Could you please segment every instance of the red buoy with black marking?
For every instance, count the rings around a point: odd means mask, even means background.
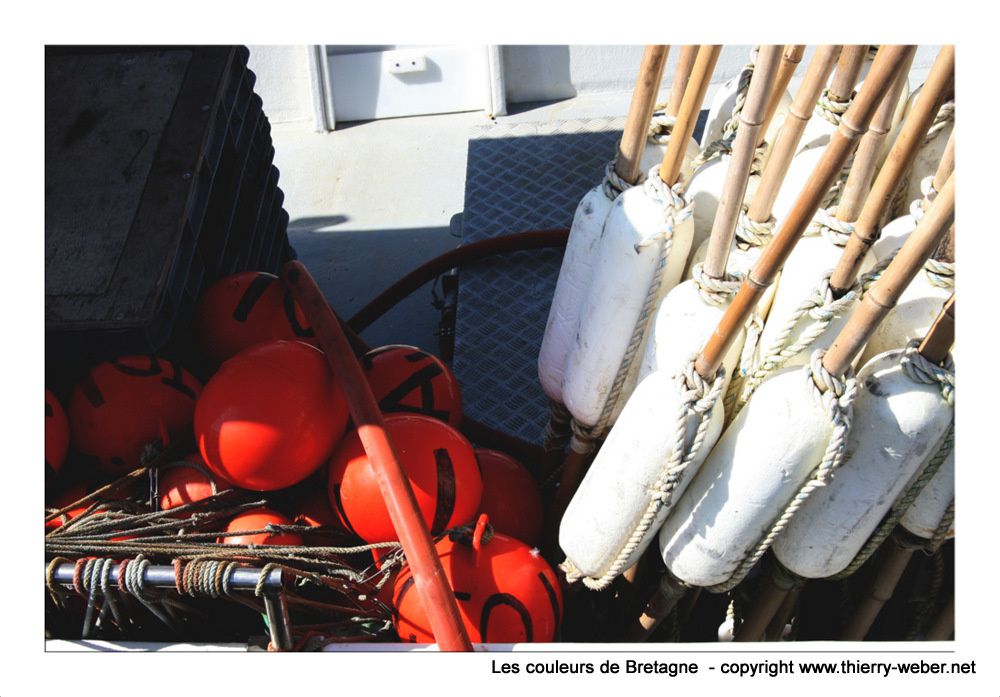
[[[453,534],[442,539],[435,545],[445,574],[458,602],[462,619],[471,641],[497,643],[547,642],[553,641],[561,620],[562,598],[557,576],[536,549],[500,533],[487,536],[487,515],[481,515],[471,536]],[[433,643],[434,639],[409,567],[400,572],[394,583],[394,625],[401,640],[416,643]]]
[[[482,481],[471,445],[457,430],[443,422],[427,416],[412,414],[393,414],[385,417],[385,428],[413,489],[419,508],[432,535],[438,534],[449,528],[469,523],[476,514],[482,496]],[[348,434],[331,458],[329,468],[329,491],[331,503],[346,528],[369,543],[398,540],[371,465],[356,430]]]
[[[175,437],[190,427],[202,385],[175,361],[153,356],[139,355],[121,357],[95,366],[73,390],[69,402],[69,420],[73,446],[82,453],[98,458],[100,468],[109,474],[122,475],[140,466],[142,450],[150,443],[158,440],[165,446]]]
[[[250,271],[238,273],[221,279],[209,287],[203,294],[196,309],[195,322],[196,333],[206,354],[217,364],[256,344],[279,339],[302,341],[315,344],[315,336],[303,312],[277,277],[270,273]]]
[[[535,479],[527,469],[513,458],[499,451],[477,448],[475,452],[483,480],[483,495],[479,511],[487,514],[495,530],[530,545],[537,545],[540,540],[544,517],[542,500]]]
[[[457,427],[461,420],[461,396],[457,381],[448,367],[436,356],[413,346],[401,345],[390,345],[374,349],[360,358],[366,378],[380,409],[384,414],[395,413],[417,413],[439,419]]]
[[[66,414],[57,398],[50,390],[45,389],[45,463],[54,472],[59,472],[67,454],[69,443],[69,426]]]
[[[347,428],[348,408],[345,394],[320,349],[298,341],[274,341],[251,347],[226,361],[206,385],[195,411],[194,432],[202,457],[212,472],[239,487],[259,491],[279,490],[299,483],[323,465]]]
[[[219,492],[232,488],[232,484],[223,478],[211,474],[200,454],[195,453],[188,456],[182,460],[160,468],[158,473],[157,490],[160,510],[168,510],[208,498]]]
[[[266,530],[267,525],[293,525],[292,521],[280,513],[266,508],[259,508],[239,514],[232,519],[226,527],[225,532],[230,533],[245,531],[249,533],[259,530]],[[295,532],[279,532],[273,533],[261,532],[250,534],[220,537],[218,541],[221,543],[237,545],[259,545],[298,546],[302,544],[302,538]]]

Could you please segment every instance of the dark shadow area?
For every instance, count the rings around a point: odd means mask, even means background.
[[[333,230],[320,232],[316,230],[338,223],[329,221],[343,217],[335,216],[329,218],[302,218],[292,221],[289,226],[289,239],[299,258],[310,270],[330,304],[338,314],[347,319],[387,287],[426,261],[456,247],[459,241],[451,235],[449,227],[414,228],[382,230]],[[400,343],[418,346],[435,354],[439,352],[437,335],[441,314],[433,305],[432,284],[426,284],[387,313],[362,333],[362,337],[373,346]]]

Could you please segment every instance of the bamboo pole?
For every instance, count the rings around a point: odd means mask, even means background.
[[[910,46],[907,60],[899,76],[885,96],[880,107],[866,133],[861,139],[837,209],[836,216],[840,221],[853,222],[857,219],[869,190],[884,143],[892,125],[892,119],[897,107],[901,93],[907,83],[907,75],[916,51],[916,46]]]
[[[615,171],[623,179],[632,184],[636,183],[640,175],[641,158],[664,67],[670,47],[661,45],[645,46],[640,66],[638,78],[633,93],[615,163]]]
[[[782,127],[776,139],[757,190],[748,210],[749,219],[759,223],[765,223],[770,219],[773,206],[807,123],[812,116],[815,105],[837,60],[841,47],[836,45],[820,46],[813,55],[804,78],[798,90]]]
[[[924,639],[928,641],[945,641],[952,637],[954,633],[955,622],[954,611],[954,594],[952,596],[941,612],[941,613],[925,634]]]
[[[865,294],[861,303],[849,319],[823,358],[823,367],[833,375],[839,376],[845,373],[856,355],[864,346],[879,323],[898,301],[899,297],[940,243],[950,228],[954,219],[955,191],[953,174],[935,199],[929,211],[914,230],[880,278]]]
[[[758,147],[763,144],[767,130],[775,114],[783,96],[804,54],[805,45],[786,45],[784,49],[772,93],[768,102],[761,130],[756,143]]]
[[[829,88],[830,98],[836,101],[845,101],[850,99],[868,53],[868,45],[846,45],[841,53],[837,68]]]
[[[729,347],[758,303],[760,297],[770,285],[808,225],[851,151],[870,124],[885,92],[896,78],[907,56],[906,47],[889,46],[881,48],[863,88],[845,114],[825,150],[822,158],[809,178],[783,225],[744,281],[739,291],[696,361],[695,369],[705,380],[713,378]]]
[[[806,228],[854,145],[869,126],[883,95],[898,75],[906,58],[906,48],[889,46],[879,51],[865,84],[842,119],[822,157],[804,187],[784,224],[744,281],[739,291],[695,362],[695,369],[703,379],[712,380],[727,350],[756,306],[760,296],[772,282]],[[658,588],[648,600],[643,611],[626,632],[626,641],[641,641],[648,637],[688,588],[667,570]]]
[[[704,45],[699,47],[693,70],[679,110],[673,132],[659,170],[660,179],[669,186],[676,184],[679,176],[688,141],[692,135],[716,64],[721,51],[721,45]]]
[[[704,269],[709,277],[719,279],[725,276],[727,262],[735,233],[736,224],[742,207],[759,134],[763,128],[768,100],[773,90],[782,50],[782,46],[767,46],[760,49],[757,64],[751,79],[746,100],[740,114],[740,124],[736,134],[724,184],[709,240]]]
[[[686,45],[681,48],[679,59],[675,71],[671,91],[665,112],[667,116],[677,117],[684,94],[691,76],[698,50],[698,45]]]
[[[953,89],[954,73],[954,47],[948,46],[941,49],[914,107],[905,122],[865,201],[862,209],[854,225],[854,230],[831,277],[830,284],[835,295],[839,297],[846,293],[852,285],[868,249],[877,239],[883,212],[890,203],[898,186],[905,174],[909,170],[941,104]]]
[[[871,587],[859,603],[839,639],[847,641],[863,641],[882,608],[891,597],[896,586],[903,575],[915,550],[919,546],[913,541],[907,540],[893,533],[882,547],[882,553],[879,560],[879,570]]]

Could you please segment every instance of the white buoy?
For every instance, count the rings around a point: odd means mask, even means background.
[[[641,173],[638,162],[667,54],[666,46],[648,46],[645,50],[620,147],[614,163],[608,165],[603,181],[584,195],[575,212],[538,357],[539,380],[545,393],[554,402],[561,403],[565,365],[578,329],[582,302],[596,259],[598,241],[614,200],[623,189],[635,183]]]
[[[769,286],[798,241],[860,134],[868,128],[885,88],[896,78],[906,57],[907,48],[886,47],[876,61],[875,72],[852,105],[819,166],[806,183],[795,207],[750,273],[694,365],[700,376],[720,365],[732,339],[751,314],[764,289]],[[735,423],[726,430],[676,504],[660,532],[661,553],[667,561],[669,571],[647,603],[644,612],[626,633],[628,641],[644,639],[673,606],[684,587],[677,580],[696,585],[697,581],[678,576],[668,560],[685,555],[684,564],[700,582],[724,576],[703,562],[715,555],[712,563],[730,569],[732,561],[724,557],[748,551],[739,545],[740,530],[728,543],[715,537],[722,526],[729,535],[732,526],[721,519],[721,511],[710,504],[700,505],[714,481],[708,468],[714,458],[720,472],[727,469],[716,454],[730,450],[753,459],[749,440],[764,441],[751,431],[743,431],[744,440],[737,449]],[[844,436],[850,408],[839,399],[850,393],[850,381],[836,377],[828,368],[818,375],[825,387],[818,406],[812,405],[815,384],[806,384],[805,370],[818,371],[814,366],[786,372],[804,398],[801,408],[787,409],[787,418],[776,417],[770,424],[770,452],[765,464],[774,471],[773,463],[798,450],[804,457],[821,456],[809,464],[810,471],[824,459],[820,472],[827,472],[836,465],[839,449],[813,435],[820,429],[841,434],[832,444],[836,446]],[[733,497],[745,502],[740,514],[744,525],[759,517],[759,491],[736,486],[727,489]],[[697,559],[667,543],[676,538],[692,542],[695,548],[716,550]],[[743,556],[724,583],[738,582],[742,576],[734,572],[754,560]],[[771,476],[759,487],[783,489],[785,484]],[[736,419],[749,420],[750,411]],[[800,433],[813,426],[813,432]],[[727,445],[727,432],[732,441]]]
[[[712,334],[739,283],[725,278],[726,259],[765,112],[774,83],[782,47],[763,47],[760,61],[752,79],[733,149],[733,157],[712,234],[713,254],[695,281],[687,281],[670,291],[656,313],[654,332],[659,330],[659,357],[653,348],[652,360],[659,368],[643,380],[627,402],[568,507],[560,526],[559,543],[568,560],[564,566],[573,577],[586,578],[590,586],[599,588],[637,561],[670,511],[670,499],[681,494],[721,431],[723,417],[720,396],[740,350],[735,342],[709,392],[712,404],[701,407],[702,398],[693,396],[688,384],[702,379],[691,367],[691,360]]]
[[[854,403],[854,422],[848,440],[846,457],[832,480],[809,497],[772,547],[776,557],[789,570],[805,578],[824,578],[839,573],[849,565],[878,526],[882,518],[920,468],[934,455],[953,418],[952,410],[943,397],[940,385],[914,381],[900,363],[906,354],[902,349],[879,354],[857,373],[858,393]]]
[[[912,534],[924,539],[930,540],[938,533],[943,523],[947,524],[943,532],[946,539],[954,538],[955,534],[953,519],[948,513],[954,504],[955,465],[953,449],[945,459],[937,473],[931,479],[900,520],[900,525]]]

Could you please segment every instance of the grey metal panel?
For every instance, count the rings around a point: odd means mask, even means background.
[[[488,425],[533,443],[539,441],[548,416],[547,401],[537,379],[537,357],[562,257],[562,250],[542,250],[505,255],[461,269],[453,369],[462,389],[465,413]],[[584,194],[599,182],[606,164],[612,157],[625,119],[621,118],[594,119],[494,125],[476,128],[469,140],[462,240],[467,243],[513,232],[570,226],[575,208]]]

